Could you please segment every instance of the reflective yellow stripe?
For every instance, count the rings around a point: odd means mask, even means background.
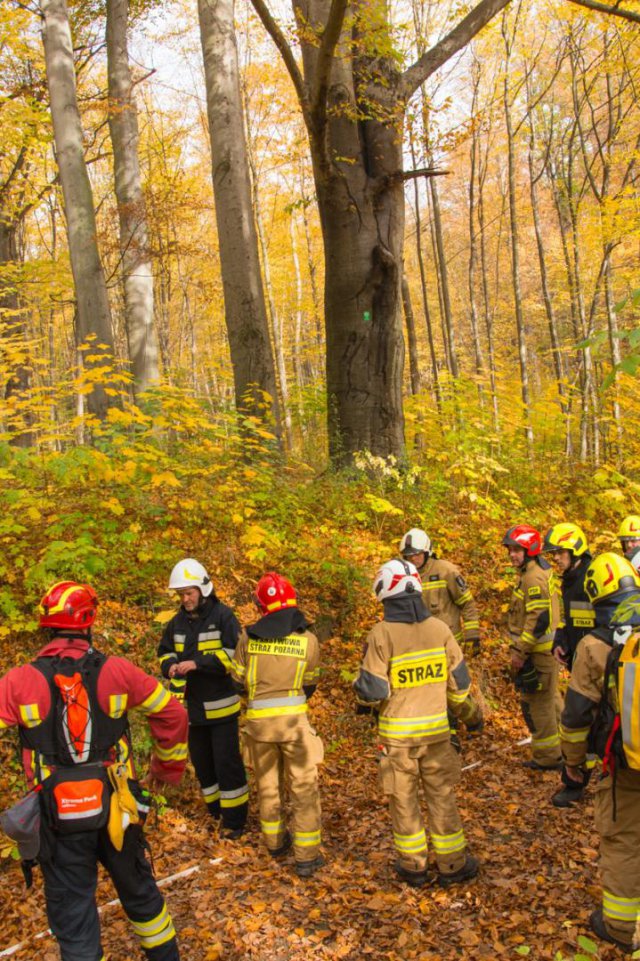
[[[303,714],[307,712],[308,708],[306,702],[305,704],[284,706],[279,708],[248,709],[246,713],[247,719],[255,719],[269,717],[283,716]]]
[[[121,718],[127,709],[128,697],[127,693],[115,694],[109,695],[109,715],[113,718],[117,719]]]
[[[148,922],[136,922],[130,919],[133,927],[140,939],[141,947],[147,951],[163,944],[175,937],[176,933],[170,916],[167,911],[166,906],[163,909],[157,917]]]
[[[167,660],[170,659],[177,660],[177,655],[173,652],[162,654],[159,659],[161,665]]]
[[[262,832],[267,835],[276,835],[284,831],[285,825],[283,820],[273,821],[265,821],[261,820],[260,824]]]
[[[553,640],[551,637],[549,640],[541,642],[535,644],[533,648],[533,653],[543,653],[550,652],[552,648]]]
[[[238,662],[234,660],[232,663],[232,673],[240,678],[244,678],[246,671],[246,667]]]
[[[420,737],[450,732],[446,711],[445,713],[419,717],[390,717],[382,715],[379,718],[379,732],[380,736],[406,738]]]
[[[159,759],[163,761],[177,760],[176,761],[186,760],[187,756],[187,744],[184,742],[180,742],[169,748],[163,748],[159,746],[157,742],[154,742],[154,752]]]
[[[569,743],[582,743],[586,741],[589,733],[590,728],[576,729],[569,729],[560,724],[560,737],[565,741]]]
[[[2,720],[1,718],[0,721],[0,729],[5,729],[9,727],[10,725]]]
[[[479,620],[465,619],[464,625],[465,627],[465,632],[469,632],[471,630],[479,630]]]
[[[218,659],[228,672],[230,671],[232,666],[232,662],[226,651],[222,647],[215,653]]]
[[[615,920],[627,921],[634,924],[640,915],[640,897],[632,898],[625,898],[614,895],[605,889],[603,892],[603,913],[605,916]]]
[[[207,719],[214,719],[233,715],[234,714],[239,713],[240,707],[239,702],[234,703],[224,707],[216,709],[205,709],[205,715]]]
[[[222,808],[232,808],[247,803],[249,798],[249,792],[248,785],[245,785],[240,788],[230,791],[220,791],[220,803]]]
[[[467,698],[469,694],[469,688],[458,691],[447,691],[447,698],[448,702],[455,704],[459,704],[464,702]]]
[[[321,843],[321,830],[317,830],[312,832],[304,832],[294,831],[293,839],[295,846],[315,846]]]
[[[447,587],[446,580],[438,580],[436,581],[431,581],[423,582],[422,586],[424,591],[433,590]]]
[[[419,853],[427,850],[427,842],[425,830],[423,829],[413,834],[404,835],[393,832],[395,848],[402,853]]]
[[[532,743],[539,747],[554,747],[560,745],[560,738],[558,734],[557,734],[544,738],[538,738],[532,735]]]
[[[36,726],[42,722],[39,713],[39,709],[37,703],[33,703],[31,704],[20,704],[19,707],[20,716],[23,723],[28,729]]]
[[[549,605],[549,600],[536,600],[526,602],[525,607],[526,612],[530,613],[536,610],[544,610],[548,609]]]
[[[450,835],[439,835],[432,833],[430,835],[434,849],[437,854],[446,854],[456,852],[462,850],[466,847],[466,840],[462,829]]]
[[[409,665],[413,662],[429,659],[440,659],[445,653],[444,647],[439,648],[425,649],[402,655],[390,658],[390,666],[397,667],[404,665]]]
[[[471,600],[472,600],[472,596],[470,590],[467,590],[455,601],[456,605],[462,607]]]
[[[140,707],[145,715],[159,713],[169,703],[171,695],[159,682],[152,694],[141,703]]]

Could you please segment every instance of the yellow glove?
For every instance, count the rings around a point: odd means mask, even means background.
[[[114,764],[108,768],[108,774],[113,790],[111,797],[108,825],[108,832],[111,841],[116,850],[121,851],[124,843],[124,833],[129,824],[135,824],[139,822],[139,816],[135,800],[129,789],[126,766],[122,764]]]

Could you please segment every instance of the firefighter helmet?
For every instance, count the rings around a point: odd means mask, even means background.
[[[55,584],[47,591],[40,602],[39,611],[39,623],[40,627],[56,628],[64,630],[87,630],[95,621],[98,602],[96,593],[91,586],[70,581],[63,581]]]
[[[417,554],[422,553],[428,557],[431,551],[431,539],[424,530],[416,528],[412,528],[403,536],[400,545],[400,552],[404,558],[409,558]]]
[[[373,590],[379,601],[395,598],[402,595],[422,592],[422,585],[419,573],[415,566],[407,560],[398,560],[394,559],[382,565],[376,574],[373,584]]]
[[[623,549],[624,547],[624,541],[628,539],[640,539],[640,516],[636,515],[630,515],[621,522],[618,532],[618,537],[623,543]]]
[[[606,552],[597,556],[590,564],[586,571],[584,588],[588,598],[594,605],[599,603],[615,594],[621,595],[634,593],[640,589],[640,578],[628,560],[613,552]]]
[[[542,552],[550,552],[564,550],[570,551],[575,558],[579,557],[587,551],[588,547],[587,540],[585,534],[576,524],[570,523],[561,523],[554,526],[548,530],[545,536]]]
[[[530,525],[524,524],[515,525],[508,529],[503,539],[502,544],[507,547],[512,546],[524,549],[526,557],[534,557],[541,553],[542,539],[540,533]]]
[[[284,577],[274,572],[267,572],[258,582],[255,592],[255,600],[263,614],[269,614],[280,610],[297,606],[297,598],[295,590],[290,582]]]
[[[178,591],[195,587],[199,589],[203,597],[208,597],[211,593],[213,589],[212,583],[204,566],[196,560],[192,558],[185,558],[175,565],[171,573],[169,583],[169,589]]]

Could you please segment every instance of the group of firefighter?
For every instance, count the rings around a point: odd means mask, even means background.
[[[180,598],[180,608],[166,625],[157,653],[166,686],[121,657],[107,657],[91,646],[98,601],[92,587],[66,580],[52,586],[40,603],[40,626],[48,632],[47,643],[32,663],[14,668],[0,679],[0,729],[18,726],[29,793],[2,817],[3,828],[17,841],[28,884],[34,863],[41,865],[49,922],[64,961],[104,961],[95,896],[98,862],[105,866],[149,961],[176,961],[179,956],[175,929],[148,862],[143,824],[158,783],[178,784],[190,755],[208,812],[220,822],[220,838],[236,842],[245,832],[249,795],[245,766],[252,768],[258,799],[260,826],[268,854],[279,861],[292,853],[295,874],[307,879],[323,866],[318,768],[323,758],[323,743],[310,722],[307,707],[319,679],[319,646],[288,579],[272,571],[262,576],[254,592],[260,618],[243,630],[232,610],[218,599],[204,565],[189,557],[175,565],[168,585]],[[591,914],[591,927],[600,938],[632,952],[640,937],[640,515],[625,518],[619,530],[622,551],[591,555],[584,532],[574,523],[555,524],[544,537],[527,523],[509,528],[503,541],[518,576],[507,617],[511,674],[531,736],[531,758],[522,762],[533,776],[560,770],[562,782],[551,801],[559,808],[579,803],[595,770],[595,809],[603,889],[602,906]],[[369,633],[354,688],[359,712],[375,715],[380,748],[379,781],[389,804],[399,880],[418,888],[428,883],[428,843],[418,790],[422,787],[438,882],[443,888],[473,879],[480,862],[468,850],[454,792],[461,775],[458,728],[473,736],[483,730],[482,700],[472,693],[468,663],[480,653],[479,615],[467,582],[457,567],[436,555],[427,532],[414,527],[403,536],[398,557],[381,565],[372,584],[384,614]],[[148,717],[153,745],[149,775],[140,781],[134,770],[127,713],[137,707]],[[557,685],[563,668],[571,673],[565,698]],[[247,696],[242,735],[239,729],[241,695]],[[288,829],[284,804],[287,790],[292,810]]]

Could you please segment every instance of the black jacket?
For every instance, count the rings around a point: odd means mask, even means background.
[[[579,558],[579,563],[563,573],[561,588],[563,607],[563,621],[556,631],[553,644],[553,649],[560,648],[567,664],[571,667],[580,639],[593,631],[596,624],[594,610],[584,590],[585,575],[591,561],[591,555],[586,553]]]
[[[240,631],[240,625],[232,610],[213,595],[204,599],[199,608],[192,614],[187,613],[182,606],[166,627],[158,649],[163,677],[168,678],[171,665],[176,662],[193,660],[198,667],[186,675],[185,701],[191,725],[206,725],[223,723],[239,713],[240,699],[235,691],[229,673],[229,669]]]

